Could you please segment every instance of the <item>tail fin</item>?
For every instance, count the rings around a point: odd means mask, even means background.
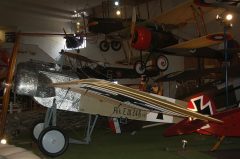
[[[202,93],[200,94],[198,94],[192,97],[189,102],[187,108],[193,111],[195,111],[202,114],[207,115],[214,115],[216,112],[216,107],[214,101],[206,95]]]
[[[212,115],[216,114],[216,109],[215,104],[212,99],[205,94],[201,93],[191,97],[191,99],[189,100],[187,108],[193,111],[206,115]],[[171,136],[185,134],[189,134],[197,131],[206,125],[207,124],[203,121],[199,120],[192,120],[191,118],[187,118],[178,123],[169,127],[169,128],[165,130],[164,135],[165,136]]]

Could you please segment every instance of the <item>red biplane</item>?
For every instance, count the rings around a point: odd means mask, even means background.
[[[162,55],[189,56],[204,58],[224,59],[223,55],[222,50],[216,50],[208,47],[210,46],[224,42],[224,38],[228,40],[232,38],[230,34],[227,33],[225,38],[225,34],[221,32],[219,33],[207,34],[207,31],[204,19],[204,14],[209,12],[213,10],[214,8],[199,6],[195,1],[190,0],[156,17],[145,23],[144,26],[137,26],[131,34],[132,35],[131,42],[132,47],[140,51],[140,57],[131,60],[135,65],[134,67],[137,73],[144,74],[148,65],[149,60],[153,59],[156,61],[154,63],[159,70],[164,71],[167,69],[169,64],[167,58]],[[199,37],[194,39],[178,43],[180,39],[168,30],[176,29],[185,25],[192,22],[196,24],[196,31]],[[143,55],[142,53],[143,51],[151,53]],[[224,9],[220,9],[217,11],[224,11]]]

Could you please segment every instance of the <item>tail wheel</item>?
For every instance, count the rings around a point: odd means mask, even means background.
[[[117,51],[119,51],[121,48],[121,42],[119,41],[114,40],[112,41],[111,42],[111,46],[112,50]]]
[[[34,123],[32,129],[32,137],[35,143],[36,141],[37,143],[39,136],[43,130],[44,128],[44,122],[42,121],[38,121]]]
[[[137,74],[138,73],[140,75],[144,74],[146,71],[146,67],[143,63],[142,61],[136,61],[134,67],[134,68]]]
[[[100,42],[99,46],[101,51],[105,52],[108,51],[110,47],[109,43],[105,40],[104,40]]]
[[[41,132],[38,140],[38,144],[41,151],[42,152],[47,155],[52,157],[56,157],[61,155],[67,150],[69,143],[69,138],[58,128],[54,126],[53,127],[49,127],[45,129]]]
[[[169,63],[169,62],[166,56],[160,55],[157,59],[157,67],[160,71],[164,71],[168,69]]]

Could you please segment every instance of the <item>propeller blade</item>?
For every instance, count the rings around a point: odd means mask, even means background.
[[[7,77],[6,81],[5,86],[3,97],[2,110],[0,118],[0,137],[1,139],[4,135],[5,126],[6,122],[7,113],[9,104],[10,96],[10,92],[12,87],[12,83],[15,70],[16,60],[17,55],[19,46],[19,43],[20,37],[19,32],[16,36],[16,41],[13,48],[12,54],[10,60],[8,71]]]
[[[132,17],[131,28],[130,34],[129,47],[130,51],[128,57],[128,62],[129,64],[131,59],[132,53],[131,46],[134,34],[136,22],[136,9],[137,8],[133,7]]]
[[[135,29],[136,21],[136,9],[137,8],[133,7],[132,18],[131,27],[130,38],[130,42],[132,42],[133,37]]]

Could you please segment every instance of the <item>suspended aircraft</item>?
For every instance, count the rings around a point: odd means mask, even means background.
[[[120,85],[121,84],[126,84],[124,85],[131,84],[138,84],[139,82],[137,79],[141,78],[140,77],[132,68],[132,66],[116,65],[118,64],[104,62],[93,60],[81,55],[77,53],[66,52],[62,52],[61,55],[67,58],[70,62],[72,67],[74,67],[76,71],[79,76],[79,78],[96,78],[101,79],[118,81]],[[152,68],[148,68],[150,69],[146,70],[146,74],[148,77],[152,77],[160,75],[159,74],[159,70]],[[122,83],[122,81],[128,79],[129,83]]]
[[[233,37],[228,33],[226,33],[226,38],[223,32],[218,33],[208,34],[207,33],[206,27],[204,19],[204,13],[208,12],[213,8],[200,7],[192,1],[188,1],[152,19],[146,24],[142,26],[137,26],[131,34],[131,46],[136,49],[140,51],[140,57],[132,59],[135,64],[134,68],[138,74],[144,74],[145,70],[149,66],[148,61],[153,59],[155,62],[155,66],[162,71],[165,71],[168,67],[169,63],[167,59],[164,54],[168,55],[181,56],[191,56],[201,58],[207,58],[224,59],[223,50],[216,50],[208,47],[210,46],[222,43],[225,39],[229,40]],[[184,26],[193,20],[196,24],[196,29],[198,34],[200,37],[198,38],[178,43],[179,40],[170,30],[178,28]],[[148,54],[142,55],[142,51],[151,52]],[[228,52],[232,52],[236,53],[236,51],[227,50]],[[200,36],[200,35],[204,34],[204,36]],[[120,61],[122,63],[126,61]]]

